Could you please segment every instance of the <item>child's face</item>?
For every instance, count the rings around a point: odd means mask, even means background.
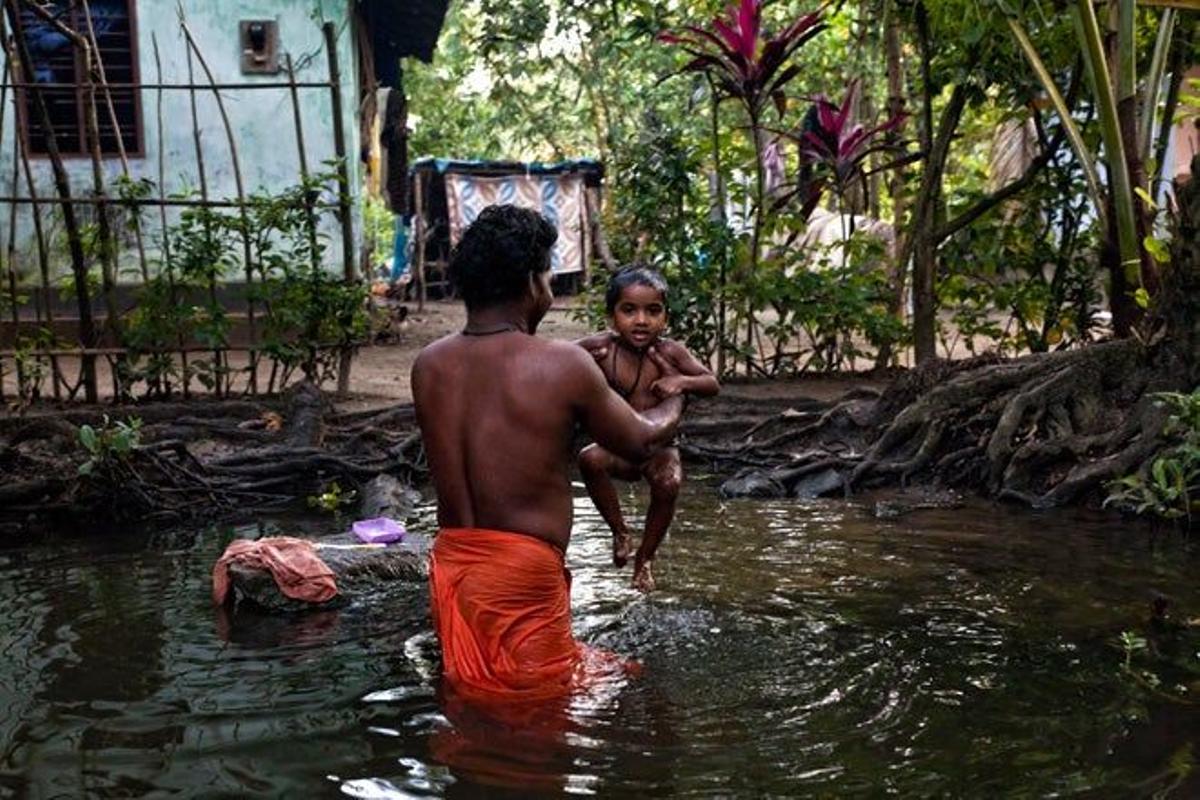
[[[610,319],[613,329],[628,345],[639,349],[644,348],[655,342],[666,328],[667,314],[662,292],[656,288],[642,284],[633,284],[623,289],[611,314]]]

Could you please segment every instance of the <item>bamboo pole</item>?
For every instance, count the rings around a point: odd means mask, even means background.
[[[414,175],[413,188],[413,202],[414,268],[418,286],[418,312],[423,312],[427,297],[427,288],[425,268],[426,252],[425,248],[426,240],[426,229],[424,215],[424,179],[422,173],[419,169]]]
[[[123,175],[128,181],[132,178],[126,150],[118,121],[112,96],[112,91],[107,81],[106,72],[101,55],[88,0],[81,0],[88,31],[88,41],[95,54],[95,64],[99,83],[104,95],[106,108],[113,131]],[[143,285],[149,284],[149,271],[139,214],[132,225]],[[132,212],[137,215],[137,209]]]
[[[345,134],[343,123],[341,86],[334,23],[326,21],[322,27],[327,51],[333,122],[339,193],[339,215],[342,232],[342,247],[344,278],[347,284],[353,284],[358,280],[354,256],[352,211],[350,204],[350,191]],[[346,394],[349,390],[352,355],[350,348],[345,347],[339,359],[338,382],[338,394]]]
[[[79,228],[72,203],[66,202],[63,206],[63,220],[69,247],[80,319],[79,325],[84,347],[96,347],[96,338],[87,279],[86,261]],[[58,194],[65,202],[71,199],[70,181],[59,152],[55,133],[40,88],[34,86],[29,91],[37,119],[45,135],[47,156],[51,164]],[[33,61],[23,36],[17,0],[5,0],[4,10],[8,15],[19,63],[23,75],[32,74]],[[88,402],[95,403],[98,398],[94,356],[84,355],[81,360],[80,379]]]
[[[170,263],[169,234],[165,200],[165,166],[163,108],[163,94],[161,86],[156,92],[157,152],[158,195],[162,236],[162,246],[164,262]],[[156,34],[151,33],[156,70],[156,75],[161,84],[162,72],[162,63]]]
[[[19,321],[17,307],[17,296],[13,266],[15,255],[15,222],[16,206],[10,206],[10,225],[6,267],[9,278],[9,298],[14,341],[19,341]],[[1,145],[4,128],[4,119],[7,108],[7,87],[0,87],[0,143]],[[13,357],[16,370],[18,400],[23,380],[20,361]],[[13,194],[16,194],[17,168],[17,140],[14,136],[14,161]],[[6,59],[4,70],[4,80],[8,80],[11,59]],[[0,38],[6,33],[0,27]],[[0,373],[0,384],[4,378]],[[14,92],[14,106],[17,99]],[[14,107],[14,119],[16,115]]]
[[[41,303],[43,310],[41,317],[47,331],[54,336],[54,313],[51,298],[52,289],[50,279],[49,255],[41,212],[41,206],[35,202],[31,207],[31,215],[34,228],[41,285]],[[27,190],[31,198],[37,198],[37,188],[34,180],[28,152],[29,148],[25,128],[17,123],[14,127],[19,143],[19,152]],[[61,400],[61,385],[66,386],[57,355],[50,355],[49,360],[52,376],[52,392],[55,400]],[[10,50],[9,57],[11,61],[12,55]]]
[[[339,214],[341,218],[342,230],[343,266],[346,280],[353,283],[358,277],[354,258],[352,212],[350,201],[350,188],[347,159],[347,149],[344,127],[340,73],[336,45],[336,34],[333,22],[324,22],[323,27],[328,60],[335,147],[335,155],[337,159],[337,175],[339,186]]]
[[[35,204],[31,206],[41,281],[41,303],[34,306],[38,309],[38,324],[46,326],[42,329],[53,335],[54,314],[50,299],[49,260],[39,205]],[[25,129],[15,111],[18,96],[14,94],[14,129],[16,150],[25,176],[28,193],[32,197],[36,197],[37,193],[29,161]],[[49,360],[51,368],[52,390],[55,400],[61,400],[60,380],[64,384],[57,357],[51,356]],[[2,77],[7,84],[10,75],[10,67],[15,61],[15,51],[6,45],[5,50],[6,60]],[[0,88],[0,132],[4,129],[3,119],[6,106],[6,88]],[[0,41],[8,42],[5,18],[0,14]]]
[[[94,59],[96,55],[85,38],[77,34],[72,40],[83,56],[84,62],[84,96],[85,132],[92,169],[93,192],[96,199],[96,216],[102,289],[106,311],[106,326],[114,343],[122,342],[120,318],[115,293],[117,276],[115,242],[108,212],[108,200],[104,176],[94,78]],[[123,359],[112,371],[115,401],[126,396],[118,367],[124,364]]]
[[[253,278],[253,265],[248,215],[246,209],[246,199],[238,151],[232,125],[219,90],[213,89],[213,93],[226,135],[229,147],[241,220],[241,232],[247,295],[247,320],[251,342],[257,341],[255,306],[252,294]],[[181,13],[180,24],[188,46],[195,56],[211,85],[216,85],[216,80]],[[251,357],[249,365],[249,390],[251,394],[257,394],[257,357]],[[189,72],[189,80],[193,79]]]
[[[299,161],[300,172],[303,183],[307,185],[309,175],[299,96],[296,86],[294,67],[290,53],[286,57],[286,67],[288,72],[294,124]],[[317,228],[313,205],[306,190],[305,197],[306,224],[309,241],[311,265],[313,269],[319,268],[318,256]]]
[[[200,185],[201,200],[207,205],[208,199],[208,187],[202,147],[202,136],[198,116],[195,89],[189,89],[189,96],[194,147]],[[217,379],[215,383],[217,396],[220,397],[220,375],[222,363],[222,355],[220,349],[212,349],[214,374]],[[188,80],[189,84],[194,84],[194,73],[193,56],[191,48],[185,46]],[[212,307],[216,307],[216,296],[215,277],[210,276],[208,284],[209,300]],[[205,218],[205,230],[209,232],[209,222]],[[179,11],[182,15],[182,6]]]
[[[162,236],[161,252],[167,279],[170,299],[173,309],[177,310],[179,306],[178,290],[170,248],[170,229],[168,224],[165,191],[165,151],[163,114],[162,63],[156,34],[152,33],[152,44],[159,87],[156,92],[156,136],[159,213]],[[190,367],[183,331],[179,330],[176,337],[180,350],[182,393],[185,399],[190,398]],[[171,388],[168,382],[168,395]]]
[[[19,344],[20,334],[19,307],[19,297],[17,289],[16,266],[16,208],[14,204],[10,209],[5,261],[9,298],[9,305],[14,341]],[[18,141],[14,136],[13,145],[13,169],[11,183],[15,194],[20,173],[19,164]],[[17,393],[19,400],[25,387],[25,378],[23,366],[19,359],[15,359],[16,375],[18,389]],[[0,124],[4,120],[0,116]]]
[[[292,101],[293,119],[297,142],[299,165],[302,181],[305,187],[304,197],[306,218],[306,226],[310,249],[309,258],[309,267],[311,276],[316,279],[321,268],[317,246],[317,238],[316,221],[307,189],[309,174],[298,91],[293,88],[289,93]],[[305,364],[305,372],[311,379],[315,366],[316,352],[309,349]],[[285,59],[290,83],[295,84],[294,66],[289,53]],[[269,385],[273,389],[276,379],[278,362],[273,364]],[[311,337],[311,330],[305,334]]]

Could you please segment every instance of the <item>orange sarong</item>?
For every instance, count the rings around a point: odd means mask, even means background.
[[[441,644],[444,676],[455,692],[464,697],[485,700],[542,700],[564,695],[602,674],[624,672],[627,665],[615,656],[582,645],[571,635],[570,580],[561,551],[547,542],[528,535],[487,529],[443,528],[436,536],[430,557],[431,608],[437,635]]]

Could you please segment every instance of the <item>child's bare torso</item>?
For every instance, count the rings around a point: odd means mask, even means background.
[[[610,386],[637,411],[642,412],[659,405],[662,401],[650,388],[661,376],[661,371],[651,358],[643,351],[636,351],[616,340],[601,361],[600,365]],[[659,340],[654,343],[658,344],[664,340]]]

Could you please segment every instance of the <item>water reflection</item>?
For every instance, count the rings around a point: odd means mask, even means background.
[[[572,793],[622,796],[995,795],[1200,793],[1196,779],[1181,767],[1200,740],[1197,708],[1161,702],[1120,677],[1116,635],[1127,629],[1145,634],[1165,690],[1195,677],[1164,665],[1200,648],[1189,628],[1153,631],[1146,622],[1153,593],[1166,595],[1178,620],[1200,617],[1195,555],[1187,543],[1080,514],[1031,514],[988,504],[877,521],[866,506],[832,502],[721,502],[693,483],[658,562],[659,591],[647,598],[629,588],[630,573],[611,568],[608,532],[583,497],[569,562],[579,638],[640,661],[642,674],[552,707],[490,717],[439,694],[437,654],[423,586],[389,583],[337,610],[290,617],[216,613],[207,601],[210,566],[231,537],[295,531],[293,523],[98,541],[72,539],[0,553],[0,796],[183,795],[409,797],[546,796]],[[304,521],[310,532],[337,527],[331,520]]]

